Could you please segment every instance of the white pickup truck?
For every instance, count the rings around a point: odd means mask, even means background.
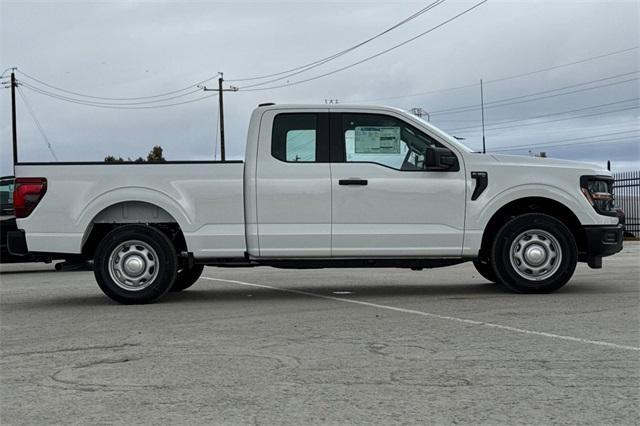
[[[181,291],[195,282],[205,266],[249,266],[266,265],[285,268],[396,267],[418,270],[472,261],[482,276],[520,293],[552,292],[564,285],[571,277],[579,260],[594,268],[601,268],[601,259],[622,249],[624,215],[614,207],[611,173],[587,164],[543,158],[481,154],[470,150],[453,137],[407,112],[389,107],[263,104],[253,111],[249,127],[245,161],[208,161],[135,164],[127,163],[16,163],[14,201],[19,230],[11,233],[8,244],[12,253],[50,253],[93,259],[96,280],[106,295],[121,303],[144,303],[154,301],[170,290]]]

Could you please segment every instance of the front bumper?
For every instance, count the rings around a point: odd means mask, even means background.
[[[580,261],[586,261],[591,268],[601,268],[602,262],[602,257],[610,256],[621,251],[623,247],[624,231],[624,218],[621,218],[621,222],[617,225],[606,225],[584,226],[586,245],[586,252],[581,257]]]

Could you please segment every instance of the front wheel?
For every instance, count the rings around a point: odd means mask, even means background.
[[[106,295],[116,301],[125,304],[139,304],[152,302],[166,293],[171,287],[175,281],[178,264],[176,251],[168,237],[158,230],[149,226],[137,225],[126,225],[114,229],[105,236],[97,247],[94,258],[94,274],[99,286]]]
[[[536,213],[531,213],[515,217],[505,224],[498,232],[492,248],[492,266],[500,282],[513,291],[520,293],[547,293],[557,290],[567,283],[574,273],[577,263],[577,247],[575,239],[570,230],[560,221],[548,215]]]

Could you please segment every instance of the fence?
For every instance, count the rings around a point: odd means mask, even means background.
[[[613,174],[615,180],[614,187],[614,191],[617,205],[625,211],[626,219],[625,232],[631,234],[636,237],[640,237],[640,171],[632,171],[628,172],[619,172]]]

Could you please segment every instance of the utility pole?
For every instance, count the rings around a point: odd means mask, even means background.
[[[481,78],[480,81],[480,86],[481,102],[481,106],[482,128],[482,153],[485,154],[486,152],[485,131],[484,109],[483,90],[483,82]]]
[[[219,115],[220,137],[220,142],[221,160],[225,162],[225,147],[224,124],[224,116],[223,93],[226,91],[238,91],[238,87],[231,86],[227,89],[223,89],[223,72],[218,72],[219,77],[218,80],[218,89],[210,89],[206,87],[203,88],[204,91],[214,91],[218,92],[219,102]],[[215,151],[214,156],[215,158]]]
[[[223,89],[222,85],[223,81],[223,75],[222,71],[219,75],[218,82],[219,104],[219,117],[220,133],[220,137],[221,145],[220,143],[221,157],[221,161],[225,161],[225,147],[224,124],[224,117],[223,94]]]
[[[12,133],[13,155],[13,160],[14,168],[18,161],[17,133],[16,116],[16,102],[15,89],[17,85],[15,77],[15,72],[16,68],[12,68],[11,77],[11,98],[12,120]]]

